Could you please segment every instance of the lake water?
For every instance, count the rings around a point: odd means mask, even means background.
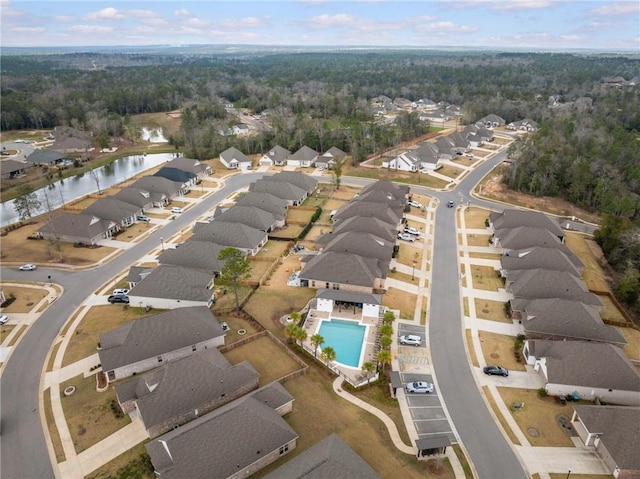
[[[129,156],[118,159],[112,163],[93,170],[97,173],[101,191],[122,182],[144,171],[176,158],[176,153],[161,153],[144,155]],[[86,195],[99,192],[93,175],[87,172],[76,176],[57,181],[50,186],[36,191],[42,205],[42,210],[38,214],[46,211],[45,193],[48,198],[52,208],[57,208],[68,202]],[[17,222],[19,219],[14,206],[14,200],[0,203],[0,226],[5,226]]]

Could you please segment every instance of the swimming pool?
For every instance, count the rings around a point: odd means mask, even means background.
[[[325,341],[321,348],[330,346],[336,351],[336,361],[344,365],[356,368],[360,366],[360,359],[363,348],[363,343],[366,327],[360,325],[352,321],[347,321],[332,319],[329,321],[323,321],[318,332],[323,337]]]

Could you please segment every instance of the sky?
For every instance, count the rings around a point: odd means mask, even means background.
[[[543,50],[599,49],[609,51],[640,51],[640,0],[581,1],[557,0],[363,0],[341,1],[334,0],[230,1],[203,0],[189,1],[145,0],[109,1],[95,0],[73,1],[47,0],[0,0],[1,44],[6,47],[156,45],[223,44],[319,46],[414,47],[487,47],[501,49],[521,48]]]

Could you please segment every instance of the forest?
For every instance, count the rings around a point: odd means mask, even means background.
[[[464,115],[463,123],[471,123],[492,112],[509,122],[530,118],[540,125],[539,131],[514,144],[509,152],[513,164],[504,180],[511,188],[533,195],[559,196],[603,217],[603,225],[597,237],[614,268],[627,279],[625,299],[632,303],[639,298],[640,246],[640,108],[639,87],[640,55],[471,51],[374,50],[289,52],[244,49],[235,54],[170,49],[162,52],[125,52],[3,55],[0,91],[2,102],[1,130],[46,129],[65,124],[90,132],[104,143],[114,137],[133,138],[137,133],[130,123],[131,115],[182,110],[182,128],[169,141],[187,155],[201,159],[212,157],[232,145],[247,153],[258,153],[277,143],[293,151],[305,144],[322,152],[332,145],[350,152],[356,164],[368,155],[425,133],[430,125],[417,120],[416,113],[401,113],[394,124],[376,121],[370,109],[371,100],[380,95],[418,100],[422,98],[459,105]],[[220,133],[234,123],[224,107],[228,104],[269,115],[270,128],[242,138]],[[605,81],[617,77],[635,81],[622,87]]]

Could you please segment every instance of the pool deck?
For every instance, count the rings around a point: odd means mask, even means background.
[[[331,313],[311,309],[305,321],[304,328],[307,333],[307,338],[304,342],[308,348],[313,349],[310,338],[319,331],[320,325],[322,321],[328,321],[332,319],[347,320],[358,320],[360,324],[373,327],[367,328],[367,334],[365,338],[363,362],[372,361],[375,359],[374,354],[375,342],[377,330],[378,317],[363,317],[361,308],[354,313],[352,308],[346,309],[347,308],[337,311],[336,309]],[[365,380],[366,377],[360,368],[356,368],[344,366],[335,362],[332,364],[355,383]]]

